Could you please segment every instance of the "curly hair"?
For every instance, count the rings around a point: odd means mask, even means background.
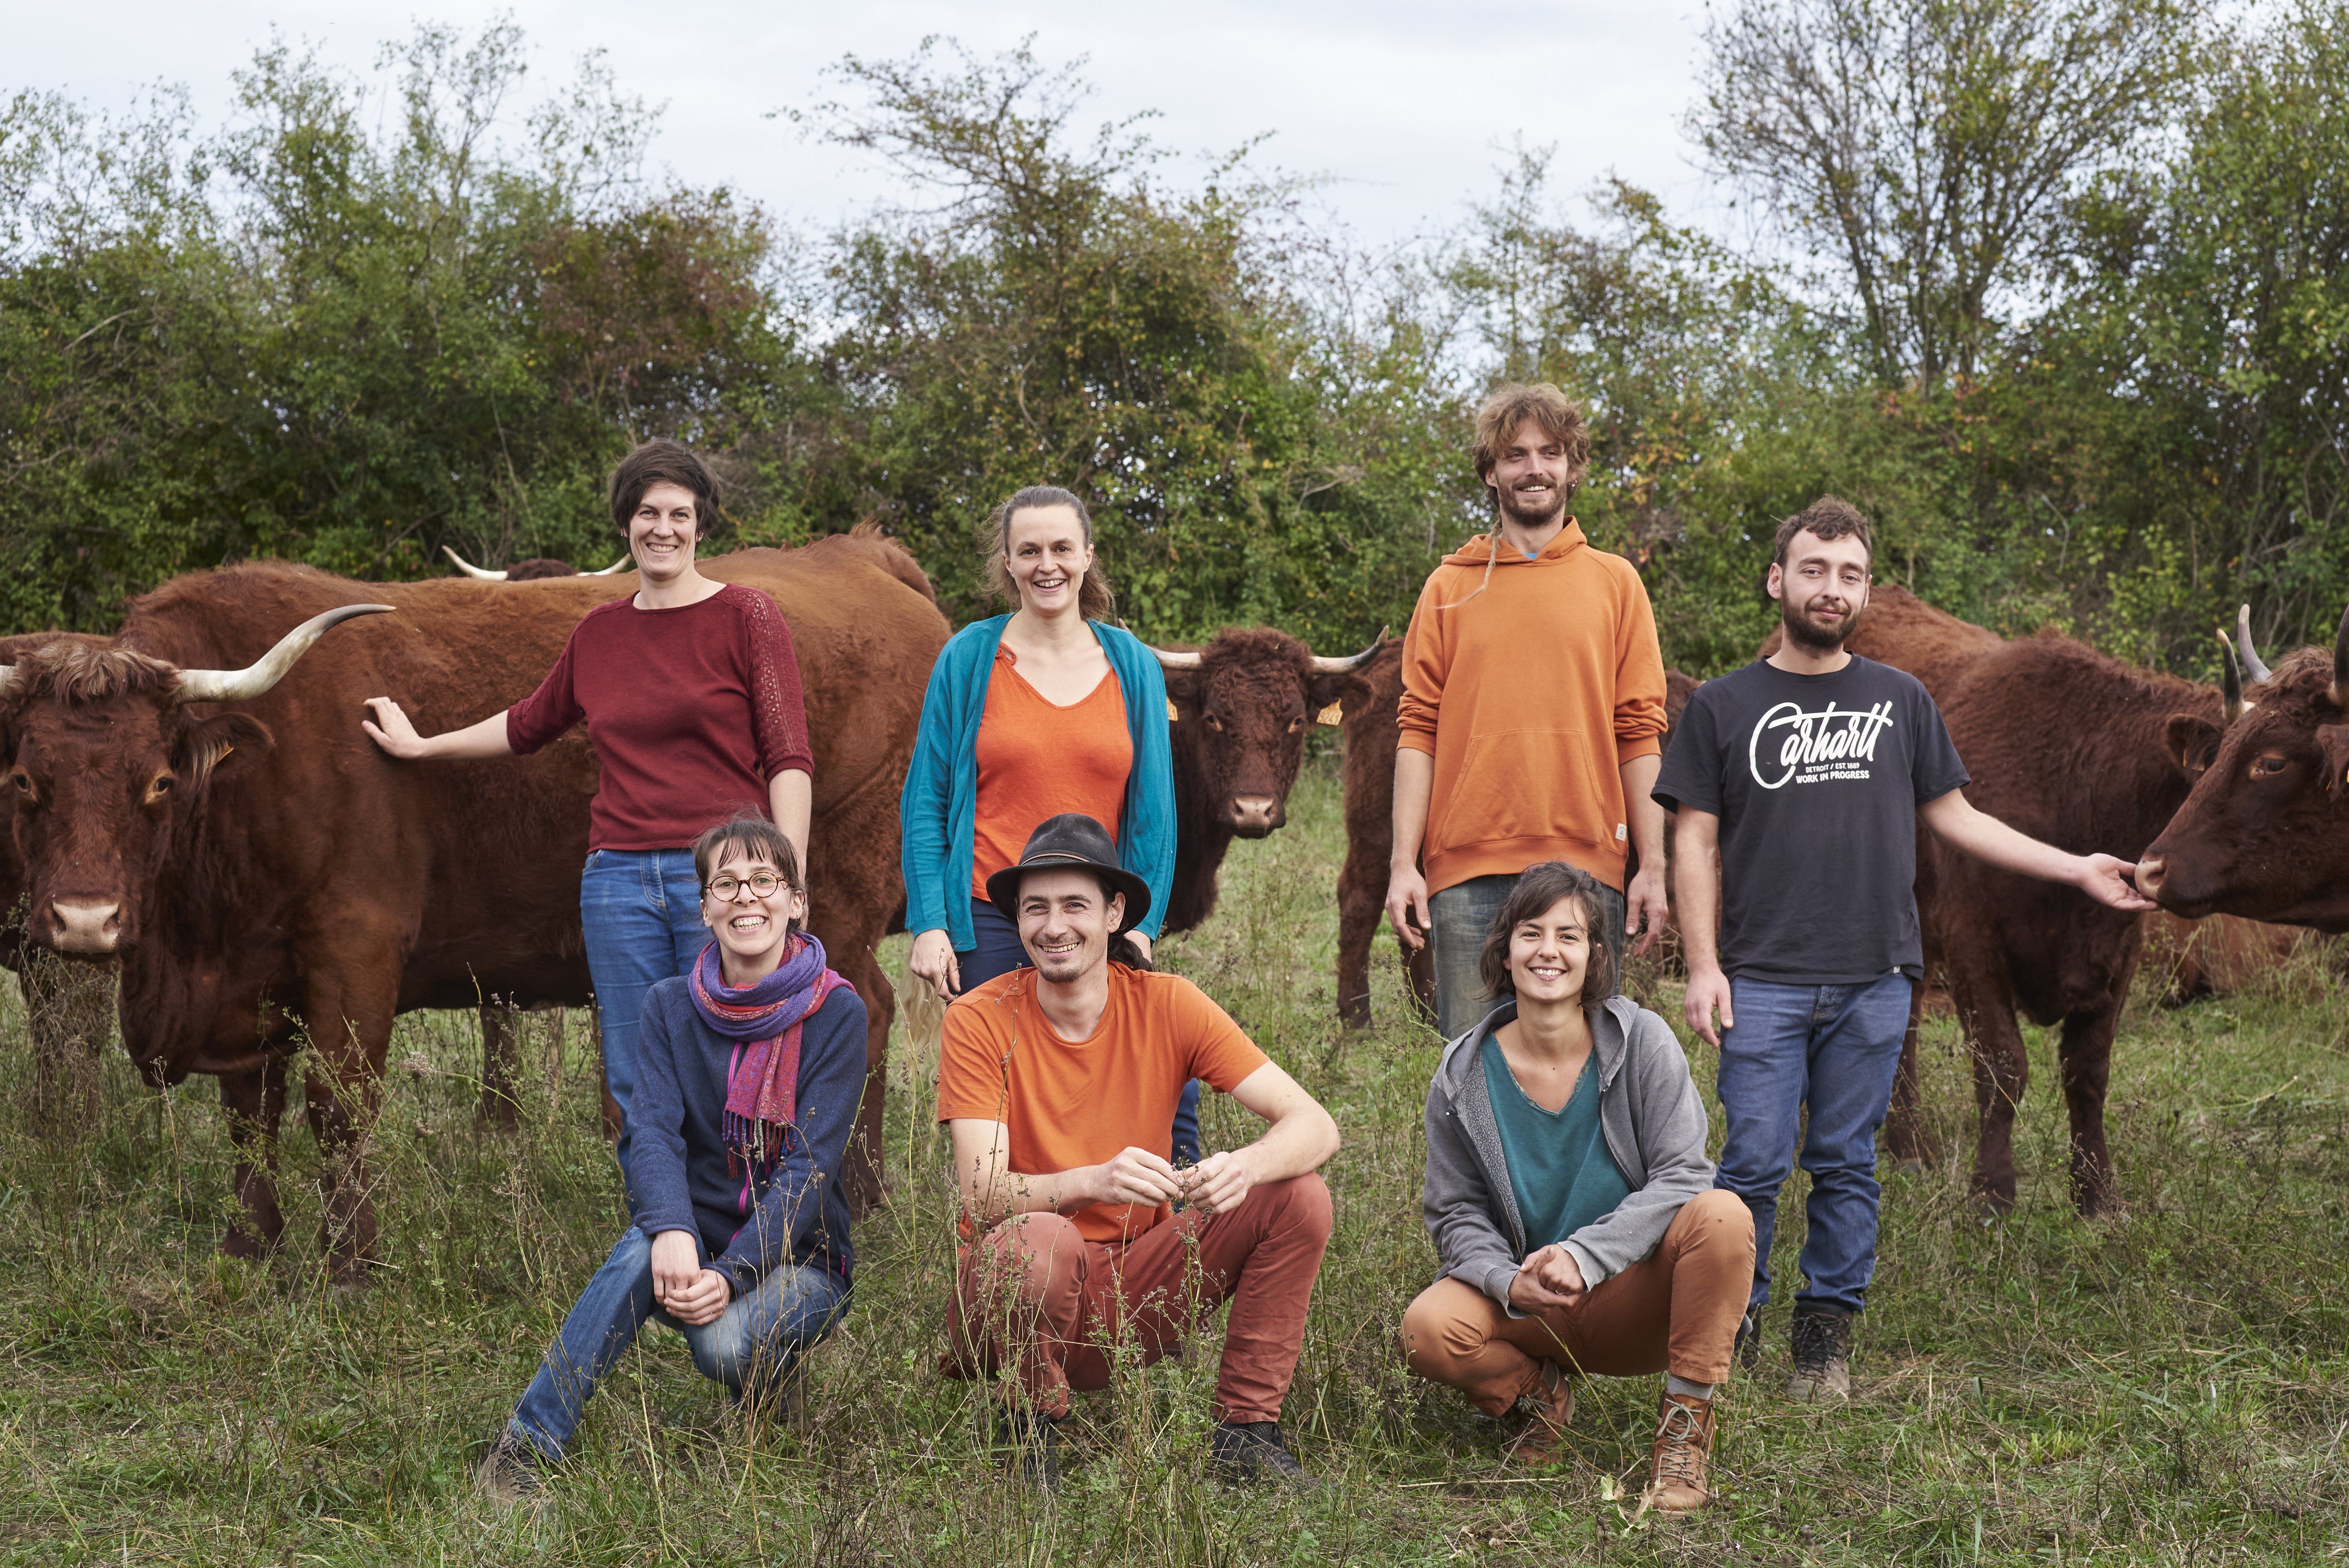
[[[1590,445],[1589,433],[1581,410],[1557,385],[1546,383],[1509,384],[1497,388],[1478,410],[1473,456],[1480,480],[1489,478],[1506,443],[1528,418],[1565,449],[1567,493],[1570,496],[1587,471]]]

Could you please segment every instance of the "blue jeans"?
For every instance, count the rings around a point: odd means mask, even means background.
[[[805,1351],[823,1338],[849,1302],[850,1284],[825,1266],[782,1264],[772,1271],[749,1294],[730,1300],[720,1316],[706,1326],[685,1326],[654,1306],[650,1241],[638,1227],[630,1226],[590,1280],[514,1411],[508,1429],[550,1459],[561,1459],[598,1383],[607,1376],[649,1317],[667,1323],[685,1336],[697,1368],[744,1402],[762,1406],[779,1395]]]
[[[1728,1125],[1715,1185],[1741,1196],[1754,1214],[1756,1271],[1749,1305],[1757,1309],[1769,1300],[1769,1261],[1779,1190],[1794,1169],[1802,1109],[1809,1107],[1799,1161],[1813,1180],[1806,1208],[1808,1228],[1800,1260],[1806,1284],[1795,1300],[1861,1311],[1874,1268],[1880,1188],[1876,1177],[1878,1131],[1887,1113],[1909,1016],[1913,983],[1898,973],[1863,985],[1809,986],[1732,979],[1733,1027],[1723,1032],[1717,1086]]]
[[[962,988],[966,992],[1016,968],[1031,966],[1015,922],[985,898],[972,898],[975,947],[957,954],[957,970]],[[1188,1080],[1178,1103],[1172,1130],[1172,1158],[1176,1165],[1195,1164],[1200,1158],[1198,1111],[1201,1095],[1200,1079]]]
[[[1430,895],[1438,1029],[1446,1040],[1454,1039],[1483,1019],[1495,1004],[1486,992],[1479,972],[1481,954],[1494,923],[1518,879],[1516,873],[1495,873],[1454,884]],[[1615,965],[1619,991],[1627,903],[1623,892],[1599,884],[1603,935]]]
[[[600,1030],[606,1083],[626,1119],[638,1075],[637,1037],[646,991],[657,980],[686,974],[712,934],[701,922],[699,886],[688,849],[641,851],[594,850],[585,861],[581,882],[581,913]],[[616,1150],[625,1175],[631,1144],[625,1120]]]

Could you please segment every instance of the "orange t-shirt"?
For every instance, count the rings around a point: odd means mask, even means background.
[[[1063,1041],[1051,1028],[1035,1000],[1033,970],[1017,969],[961,995],[946,1009],[939,1069],[938,1119],[972,1119],[1007,1123],[1010,1171],[1038,1176],[1104,1162],[1130,1146],[1171,1158],[1171,1125],[1184,1086],[1194,1076],[1227,1093],[1268,1060],[1222,1009],[1187,979],[1110,965],[1110,999],[1093,1033],[1083,1041]],[[1128,1242],[1172,1215],[1170,1206],[1092,1204],[1071,1216],[1088,1241]]]
[[[1065,708],[1050,702],[1017,672],[1013,650],[1002,645],[998,653],[975,745],[977,772],[972,895],[986,898],[986,877],[1017,862],[1030,835],[1046,819],[1077,811],[1098,820],[1114,839],[1119,828],[1133,758],[1133,744],[1122,687],[1113,666],[1087,696]]]

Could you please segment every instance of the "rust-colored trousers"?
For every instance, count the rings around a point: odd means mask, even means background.
[[[1146,1366],[1171,1353],[1222,1303],[1231,1303],[1215,1403],[1218,1418],[1238,1422],[1278,1420],[1301,1348],[1308,1306],[1331,1229],[1330,1196],[1319,1174],[1309,1174],[1253,1188],[1237,1209],[1210,1218],[1185,1211],[1124,1245],[1086,1242],[1071,1219],[1043,1212],[1017,1215],[997,1225],[964,1251],[949,1327],[949,1366],[967,1376],[1013,1367],[1031,1408],[1050,1418],[1067,1413],[1070,1388],[1105,1388],[1111,1380],[1110,1352],[1130,1348]]]
[[[1729,1377],[1734,1336],[1753,1284],[1754,1228],[1745,1202],[1731,1192],[1713,1189],[1690,1201],[1674,1218],[1654,1253],[1588,1293],[1578,1305],[1514,1318],[1481,1291],[1455,1278],[1441,1279],[1415,1298],[1405,1313],[1400,1339],[1409,1365],[1417,1375],[1462,1389],[1488,1415],[1504,1415],[1522,1394],[1539,1391],[1539,1362],[1554,1361],[1568,1372],[1609,1376],[1639,1376],[1666,1371],[1694,1383],[1717,1384]]]

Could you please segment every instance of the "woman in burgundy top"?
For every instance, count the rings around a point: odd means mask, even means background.
[[[670,440],[642,444],[615,471],[611,505],[639,571],[639,592],[589,612],[535,693],[512,707],[460,730],[423,738],[390,697],[370,698],[367,734],[397,758],[485,758],[534,752],[584,719],[601,767],[580,897],[586,950],[599,1014],[607,1086],[626,1116],[637,1078],[636,1035],[645,993],[656,980],[688,973],[708,937],[689,847],[704,829],[747,809],[769,814],[806,864],[812,758],[790,630],[772,601],[758,590],[717,582],[696,570],[694,550],[719,500],[716,478],[688,449]],[[618,1151],[625,1171],[630,1144],[625,1123]]]

